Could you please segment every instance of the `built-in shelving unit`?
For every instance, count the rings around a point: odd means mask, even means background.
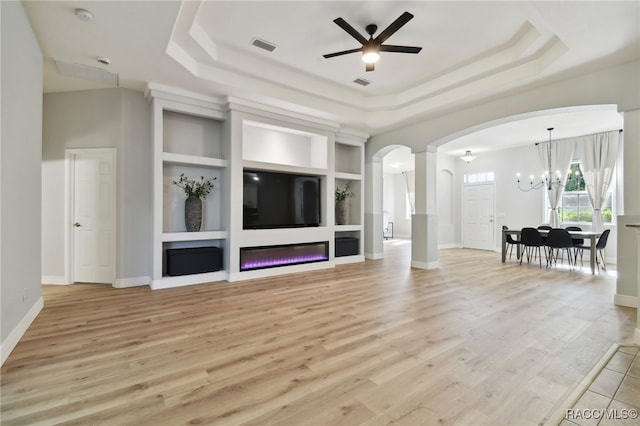
[[[228,151],[228,140],[226,124],[227,114],[217,99],[203,99],[183,98],[174,94],[150,88],[147,94],[152,104],[153,115],[154,169],[154,244],[152,288],[159,289],[226,279],[226,270],[189,275],[171,276],[166,275],[166,249],[171,248],[187,248],[207,246],[216,246],[226,251],[228,235],[227,226],[228,218],[228,162],[226,158]],[[184,222],[184,191],[173,184],[182,174],[193,179],[214,179],[214,190],[203,201],[203,219],[201,232],[187,232]]]
[[[338,133],[335,139],[335,169],[334,176],[336,188],[342,188],[348,184],[355,196],[348,199],[348,217],[346,225],[334,225],[334,238],[354,238],[358,240],[358,253],[353,255],[335,257],[335,263],[340,264],[364,261],[364,243],[363,239],[364,211],[364,145],[366,141],[366,136],[360,136]]]
[[[152,106],[154,195],[152,290],[225,280],[234,281],[334,267],[338,264],[363,261],[364,187],[364,144],[368,136],[342,133],[337,123],[259,105],[233,98],[220,99],[193,94],[186,96],[182,92],[151,84],[146,93]],[[318,226],[265,229],[243,229],[243,214],[245,190],[243,170],[267,171],[317,177],[316,186],[319,196],[320,222]],[[215,179],[213,193],[209,194],[203,204],[203,222],[201,232],[187,232],[184,223],[184,191],[172,183],[183,173],[190,178]],[[223,258],[221,271],[167,276],[167,249],[194,249],[176,253],[201,253],[206,252],[198,247],[220,247]],[[349,183],[355,195],[350,201],[350,214],[346,225],[335,225],[334,195],[336,187]],[[335,257],[335,239],[341,236],[358,242],[358,254]],[[275,258],[263,268],[263,253],[271,253]],[[293,247],[295,259],[289,263],[287,249]],[[258,259],[247,265],[247,252]],[[241,267],[241,252],[246,263]],[[172,259],[177,251],[171,251]]]

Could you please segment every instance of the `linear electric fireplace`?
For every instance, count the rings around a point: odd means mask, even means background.
[[[245,271],[275,267],[325,261],[329,260],[329,241],[323,242],[306,243],[272,246],[250,247],[240,248],[240,271]]]

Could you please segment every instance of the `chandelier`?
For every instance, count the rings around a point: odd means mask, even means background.
[[[550,147],[547,152],[549,169],[542,174],[539,181],[534,182],[535,176],[531,174],[529,177],[530,183],[528,187],[521,187],[520,173],[517,173],[517,185],[520,190],[526,192],[543,188],[545,188],[550,191],[555,187],[562,187],[565,185],[562,181],[562,173],[558,170],[554,173],[552,172],[553,168],[551,162],[551,144],[552,142],[551,133],[554,128],[546,128],[549,133],[549,141]],[[568,178],[572,180],[573,176],[568,172]]]

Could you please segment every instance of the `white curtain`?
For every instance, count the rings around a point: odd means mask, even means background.
[[[619,138],[619,131],[614,131],[589,135],[576,138],[576,149],[581,162],[581,167],[586,188],[593,210],[592,231],[599,232],[603,230],[603,223],[601,210],[606,198],[614,172],[617,157]]]
[[[551,141],[538,144],[538,152],[544,171],[551,174],[546,177],[553,182],[557,180],[557,171],[561,174],[561,178],[562,186],[552,185],[550,189],[545,190],[547,194],[550,207],[548,223],[554,228],[558,228],[558,222],[557,207],[561,199],[568,172],[573,156],[575,145],[574,139],[564,139],[566,140]]]
[[[415,171],[407,171],[402,173],[404,177],[406,185],[406,193],[408,198],[412,216],[415,212]]]

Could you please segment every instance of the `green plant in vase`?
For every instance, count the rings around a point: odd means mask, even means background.
[[[214,182],[218,178],[214,177],[206,180],[202,175],[199,180],[188,178],[183,172],[177,181],[173,179],[173,184],[177,186],[183,190],[187,196],[185,203],[185,223],[187,231],[192,232],[200,231],[202,220],[202,201],[214,188]]]
[[[337,187],[335,191],[335,220],[337,225],[342,225],[347,224],[348,213],[349,211],[348,199],[354,196],[354,194],[351,190],[349,183],[347,183],[341,188]]]

